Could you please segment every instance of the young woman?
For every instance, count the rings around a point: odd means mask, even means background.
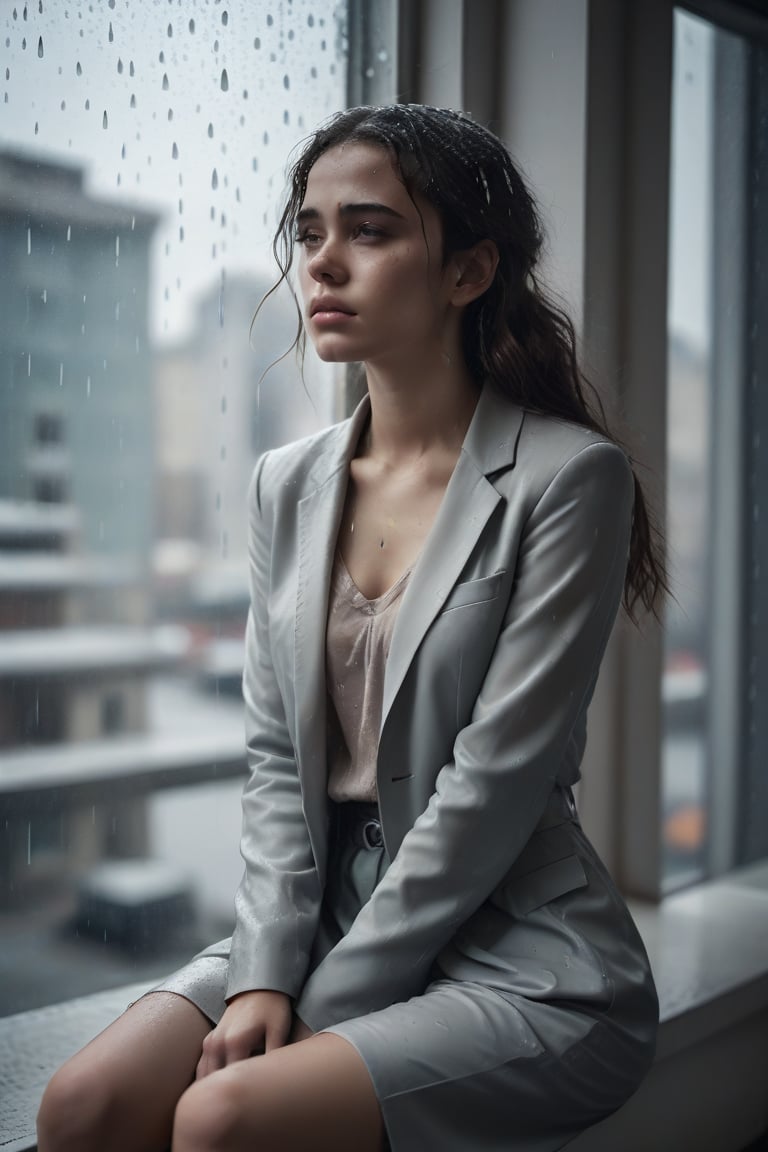
[[[461,114],[416,105],[341,112],[311,138],[294,166],[275,251],[285,276],[297,248],[305,326],[322,360],[363,363],[369,393],[348,421],[260,458],[250,488],[250,612],[244,685],[250,777],[244,793],[244,879],[237,895],[235,935],[209,949],[140,1001],[57,1074],[45,1094],[39,1121],[39,1152],[145,1150],[305,1151],[492,1152],[554,1149],[620,1105],[635,1089],[652,1060],[658,1006],[646,955],[629,914],[579,824],[572,796],[586,739],[586,711],[619,603],[652,605],[661,582],[641,493],[626,457],[585,402],[569,323],[542,295],[533,276],[542,238],[532,198],[499,140]]]

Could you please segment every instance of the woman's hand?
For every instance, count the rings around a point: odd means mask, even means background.
[[[229,1003],[218,1025],[203,1040],[202,1055],[197,1065],[196,1078],[199,1079],[230,1064],[282,1047],[287,1043],[293,1020],[291,998],[287,995],[278,991],[258,990],[239,994]]]

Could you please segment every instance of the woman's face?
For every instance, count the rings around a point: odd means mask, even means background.
[[[336,146],[319,157],[309,173],[305,197],[297,218],[297,240],[300,246],[299,277],[307,329],[321,360],[342,362],[359,361],[381,367],[417,361],[444,348],[448,319],[452,311],[450,296],[458,275],[450,260],[443,268],[440,218],[433,206],[419,197],[414,204],[385,149],[375,145],[352,143]]]

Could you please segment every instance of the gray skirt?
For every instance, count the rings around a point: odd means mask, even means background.
[[[436,964],[424,992],[409,1000],[326,1029],[352,1042],[366,1065],[377,1094],[392,1152],[551,1152],[562,1147],[585,1128],[613,1112],[635,1091],[653,1059],[656,1025],[656,1003],[650,979],[645,1003],[638,1003],[636,988],[623,1005],[621,987],[615,987],[605,1011],[586,1002],[537,999],[495,990],[451,968],[450,976]],[[344,804],[336,807],[327,887],[311,967],[316,966],[346,932],[384,874],[389,862],[373,823],[378,815],[375,805]],[[215,1024],[224,1012],[230,939],[226,939],[205,950],[152,991],[170,991],[188,998]],[[585,868],[592,884],[611,884],[593,851],[586,852]]]

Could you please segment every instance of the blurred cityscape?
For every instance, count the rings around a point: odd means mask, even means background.
[[[269,282],[242,275],[218,282],[199,299],[191,339],[153,350],[147,328],[150,242],[158,217],[128,202],[108,202],[85,191],[82,168],[7,150],[0,153],[0,296],[0,836],[1,1014],[59,998],[166,969],[226,927],[238,878],[239,793],[244,771],[240,684],[246,605],[246,490],[253,463],[263,449],[309,432],[319,421],[310,404],[297,403],[298,375],[292,356],[263,372],[291,346],[297,325],[293,308],[271,302],[268,325],[259,325],[258,349],[249,344],[250,323]],[[231,829],[227,863],[208,833]],[[183,836],[176,835],[181,789],[189,790]],[[164,789],[178,801],[170,819]]]

